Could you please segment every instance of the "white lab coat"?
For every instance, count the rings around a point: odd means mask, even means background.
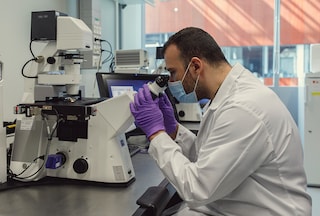
[[[189,206],[182,215],[194,215],[197,211],[208,215],[267,216],[311,216],[311,199],[306,190],[306,178],[303,165],[303,152],[298,130],[294,121],[287,109],[274,92],[264,85],[250,72],[240,64],[236,64],[225,79],[214,99],[203,115],[197,137],[180,124],[176,140],[174,141],[165,133],[161,133],[151,141],[149,151],[166,177],[174,186],[181,197]]]

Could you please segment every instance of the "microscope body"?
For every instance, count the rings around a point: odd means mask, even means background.
[[[129,108],[129,104],[133,99],[133,95],[128,93],[118,97],[109,99],[99,98],[83,98],[78,88],[81,81],[80,69],[81,57],[81,51],[92,49],[92,32],[81,20],[66,16],[59,16],[55,17],[57,13],[47,12],[33,13],[37,23],[47,26],[41,18],[53,15],[52,19],[57,28],[56,40],[40,41],[47,43],[40,55],[32,63],[28,76],[25,80],[25,89],[21,104],[17,105],[14,111],[17,117],[15,135],[10,163],[10,173],[15,180],[24,181],[38,181],[45,177],[52,177],[109,183],[126,184],[134,179],[135,175],[125,136],[126,130],[132,125],[134,121]],[[47,97],[43,100],[37,100],[35,97],[38,85],[53,86],[55,95]]]
[[[25,104],[25,109],[28,109],[29,116],[22,114],[19,115],[12,154],[12,158],[10,167],[13,173],[17,174],[16,179],[24,181],[37,181],[46,176],[108,183],[126,184],[134,180],[135,175],[125,136],[126,129],[130,127],[134,120],[129,109],[129,104],[133,99],[133,94],[127,93],[112,99],[84,99],[75,103],[40,102],[32,104]]]

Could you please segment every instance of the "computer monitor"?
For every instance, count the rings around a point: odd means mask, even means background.
[[[138,91],[145,83],[152,82],[159,76],[165,76],[167,77],[168,75],[150,74],[146,74],[124,73],[113,73],[97,72],[96,75],[100,96],[101,97],[111,98],[119,95],[127,91]]]
[[[96,76],[100,97],[111,98],[116,96],[126,91],[138,91],[145,83],[152,82],[159,76],[167,77],[170,75],[164,74],[147,74],[125,73],[118,73],[100,72],[96,72]],[[165,92],[169,99],[173,107],[175,114],[176,119],[179,121],[178,115],[176,111],[176,99],[172,95],[168,87]]]
[[[159,76],[168,76],[170,75],[149,74],[145,74],[123,73],[117,73],[97,72],[96,77],[100,95],[100,97],[111,98],[116,96],[126,91],[138,91],[145,83],[152,82]],[[174,99],[168,87],[165,91],[169,98],[174,109],[176,120],[178,117],[176,111]],[[143,134],[142,130],[139,127],[134,130],[126,133],[127,137],[134,135],[139,135]]]

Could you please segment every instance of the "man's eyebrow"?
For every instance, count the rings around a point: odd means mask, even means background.
[[[173,68],[169,68],[165,67],[164,69],[170,72],[174,71],[174,69]]]

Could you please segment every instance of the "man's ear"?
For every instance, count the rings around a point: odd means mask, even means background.
[[[202,66],[203,62],[197,57],[193,57],[192,60],[192,64],[194,71],[196,74],[197,75],[199,75],[201,69],[203,65]]]

